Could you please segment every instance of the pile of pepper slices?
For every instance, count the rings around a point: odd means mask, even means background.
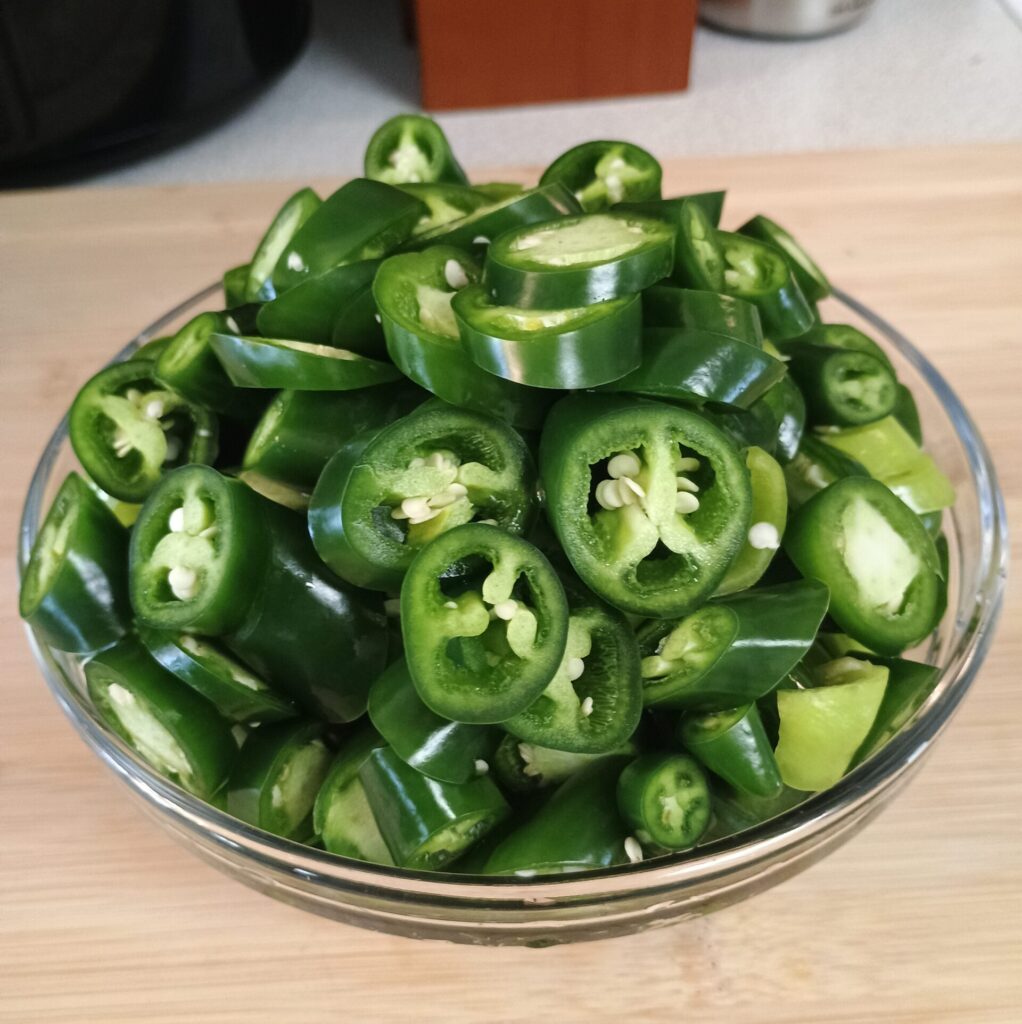
[[[85,473],[68,475],[41,529],[22,583],[21,613],[52,647],[83,655],[90,696],[106,723],[156,769],[192,793],[263,829],[343,855],[402,867],[529,876],[634,862],[736,833],[831,785],[887,741],[922,705],[937,681],[937,669],[899,656],[929,635],[946,610],[947,547],[939,523],[955,494],[922,445],[916,406],[882,349],[854,326],[822,323],[816,304],[831,292],[823,273],[784,229],[760,215],[732,233],[719,229],[724,192],[661,199],[661,168],[650,154],[627,142],[586,142],[556,159],[533,189],[500,183],[470,185],[437,124],[421,116],[399,116],[380,127],[366,151],[366,173],[323,200],[305,188],[285,202],[250,261],[224,274],[225,310],[204,313],[86,382],[69,411],[70,440]]]

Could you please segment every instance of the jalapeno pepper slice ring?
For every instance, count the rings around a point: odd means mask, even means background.
[[[146,501],[132,534],[129,558],[130,595],[135,614],[141,621],[157,629],[173,629],[217,635],[228,631],[240,622],[252,597],[265,541],[258,497],[241,482],[227,479],[209,467],[187,466],[168,474]]]
[[[655,200],[660,197],[662,170],[657,160],[648,152],[633,144],[619,141],[591,141],[571,148],[556,159],[543,173],[540,179],[542,185],[558,182],[569,188],[586,212],[597,212],[615,204],[627,201]]]
[[[578,394],[562,400],[550,414],[541,445],[541,474],[547,494],[547,512],[574,570],[597,595],[622,610],[655,617],[682,614],[701,603],[718,584],[743,542],[752,503],[748,474],[739,453],[719,431],[694,412],[642,399]]]
[[[498,723],[523,710],[547,687],[562,661],[567,639],[568,607],[561,581],[543,554],[527,542],[493,526],[468,523],[440,536],[416,555],[401,586],[401,624],[409,669],[421,699],[436,713],[454,721],[473,723]]]
[[[364,388],[398,379],[401,373],[391,364],[366,358],[348,350],[304,341],[216,333],[210,338],[213,349],[231,380],[239,387],[323,391],[340,391]]]
[[[534,472],[531,457],[518,435],[499,421],[434,400],[382,430],[364,434],[342,446],[327,464],[314,491],[309,514],[309,530],[320,557],[342,577],[360,586],[382,589],[397,588],[417,551],[437,536],[465,523],[483,520],[520,534],[531,524],[534,501]]]
[[[458,163],[443,130],[432,118],[415,114],[403,114],[391,118],[383,123],[372,136],[365,152],[364,165],[366,177],[392,185],[415,183],[450,183],[466,185],[468,181],[464,171]]]
[[[494,240],[488,249],[483,281],[499,304],[538,309],[576,308],[633,294],[668,276],[674,261],[674,229],[660,221],[614,211],[563,218],[548,223],[509,231]]]
[[[641,717],[642,693],[637,644],[628,625],[618,613],[594,603],[573,608],[569,618],[565,653],[552,681],[538,698],[522,712],[503,723],[508,732],[529,744],[580,754],[605,754],[614,751],[634,733]]]
[[[154,378],[154,363],[143,360],[132,360],[105,368],[91,378],[79,392],[69,412],[69,433],[73,450],[90,476],[108,494],[128,502],[141,502],[164,472],[184,463],[213,461],[217,450],[217,422],[213,414],[160,385]]]

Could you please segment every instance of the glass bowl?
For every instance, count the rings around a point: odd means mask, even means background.
[[[252,888],[293,905],[353,925],[419,938],[438,938],[467,943],[545,945],[609,937],[665,925],[730,905],[802,871],[850,838],[885,807],[914,774],[966,694],[988,650],[1002,597],[1007,551],[1004,505],[989,454],[969,415],[945,379],[907,339],[853,298],[837,291],[824,319],[857,323],[880,340],[918,401],[929,449],[958,489],[957,505],[945,518],[952,568],[948,615],[918,653],[941,668],[940,684],[912,721],[885,747],[829,790],[757,827],[691,851],[617,868],[531,880],[417,872],[371,865],[312,849],[258,830],[206,804],[156,774],[101,723],[85,695],[83,673],[75,658],[50,649],[29,631],[31,645],[51,692],[83,740],[122,780],[127,791],[151,818],[199,857]],[[74,466],[64,419],[50,437],[31,481],[20,529],[19,568],[23,568],[41,520],[66,472]],[[117,355],[123,359],[148,338],[167,333],[209,304],[218,289],[213,285],[152,324]]]

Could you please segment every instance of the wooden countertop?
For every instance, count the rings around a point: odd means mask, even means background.
[[[82,380],[142,326],[246,257],[287,186],[253,185],[62,191],[0,195],[0,335],[4,476],[0,542],[5,598],[0,606],[4,707],[0,720],[0,1022],[104,1022],[394,1022],[679,1021],[930,1024],[1019,1021],[1022,1011],[1022,619],[1018,587],[1011,589],[993,652],[967,702],[916,781],[877,822],[826,861],[764,895],[696,922],[625,939],[543,950],[465,948],[364,933],[279,905],[221,876],[183,851],[125,802],[121,786],[78,741],[44,688],[15,615],[14,542],[23,494],[42,445]],[[726,224],[765,209],[800,235],[837,283],[882,313],[924,349],[958,389],[993,450],[1012,520],[1022,514],[1022,460],[1019,456],[1022,376],[1022,144],[897,152],[674,161],[667,166],[667,193],[730,185]]]

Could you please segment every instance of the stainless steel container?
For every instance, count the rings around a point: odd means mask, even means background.
[[[826,35],[850,26],[862,18],[873,4],[875,0],[701,0],[699,10],[702,20],[715,27],[739,33],[790,38]]]

